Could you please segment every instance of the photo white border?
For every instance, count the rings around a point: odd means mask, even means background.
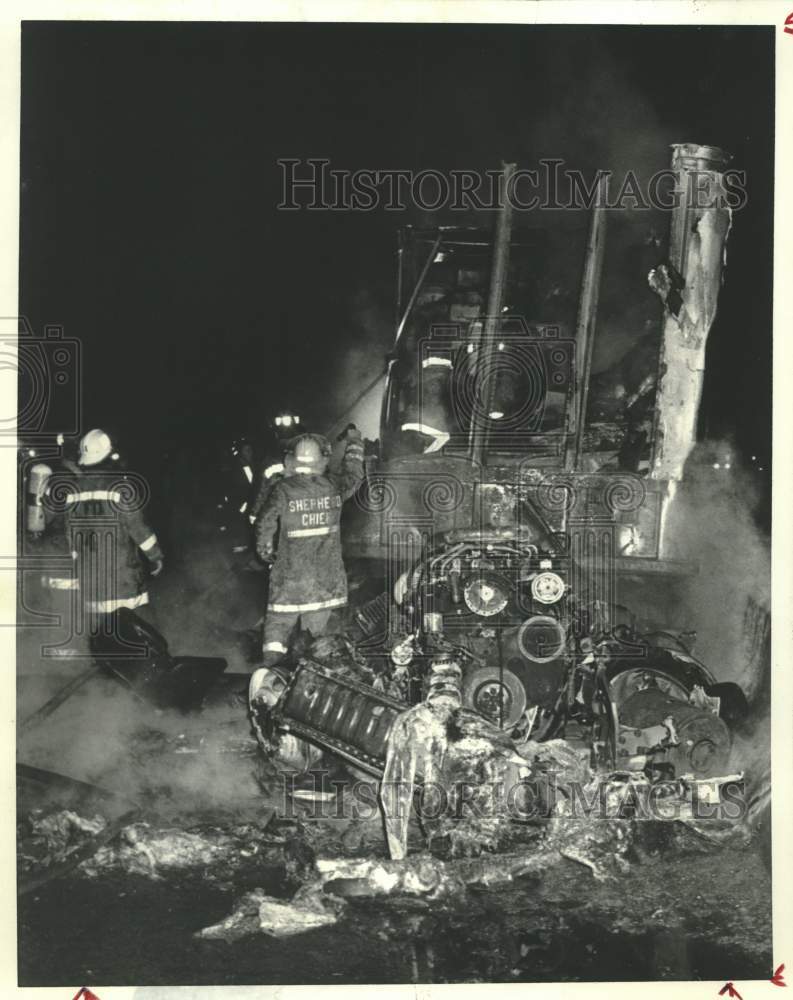
[[[793,0],[786,3],[763,0],[636,0],[617,2],[578,0],[511,0],[489,3],[476,0],[363,0],[328,3],[315,0],[271,2],[176,0],[111,2],[64,2],[33,0],[27,3],[6,2],[0,11],[0,226],[0,318],[18,313],[20,34],[21,20],[206,21],[331,21],[447,23],[710,25],[772,25],[776,27],[776,133],[774,285],[774,364],[772,620],[773,898],[774,968],[785,962],[787,981],[793,986],[793,865],[788,843],[793,817],[793,570],[793,462],[789,457],[793,435],[793,393],[786,387],[786,375],[793,371],[793,235],[793,35],[783,32],[784,19],[793,12]],[[603,997],[609,1000],[684,996],[716,998],[724,982],[693,983],[495,984],[440,986],[390,986],[110,987],[88,984],[102,1000],[210,1000],[307,1000],[320,992],[341,998],[378,996],[422,998],[457,992],[467,997],[528,996],[534,998]],[[0,885],[2,889],[0,951],[0,996],[71,1000],[80,987],[20,988],[16,985],[15,746],[15,636],[12,628],[0,628],[0,661],[7,666],[0,677],[1,734],[0,741],[0,790],[6,803],[0,827]],[[16,449],[0,447],[0,552],[16,552]],[[14,620],[16,605],[16,580],[11,556],[0,558],[0,621]],[[744,1000],[776,1000],[778,988],[763,980],[735,982]],[[0,414],[16,412],[16,393],[3,382]],[[251,947],[278,947],[277,943],[252,943]],[[670,53],[670,73],[674,72],[674,53]]]

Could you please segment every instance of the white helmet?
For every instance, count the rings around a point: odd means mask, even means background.
[[[103,461],[111,454],[113,447],[110,437],[100,429],[92,429],[83,436],[79,444],[79,453],[78,464],[82,466],[90,466],[95,465]]]
[[[294,446],[294,465],[297,472],[320,474],[324,472],[328,464],[328,450],[327,442],[318,435],[307,434],[297,439]]]

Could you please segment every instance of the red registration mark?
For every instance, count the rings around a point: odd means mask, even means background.
[[[789,34],[793,34],[793,11],[786,17],[784,24],[784,31]]]
[[[735,987],[732,981],[726,983],[719,992],[720,997],[726,994],[730,998],[737,998],[737,1000],[743,1000],[740,994]]]

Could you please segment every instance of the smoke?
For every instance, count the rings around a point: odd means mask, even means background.
[[[691,626],[698,633],[694,652],[709,668],[717,680],[738,683],[750,702],[751,714],[747,726],[739,729],[734,738],[731,769],[744,772],[752,788],[760,787],[767,779],[770,749],[770,645],[763,641],[763,624],[771,606],[771,563],[770,540],[755,521],[761,494],[756,471],[743,465],[730,440],[698,443],[686,463],[684,478],[673,498],[666,527],[672,555],[699,563],[699,574],[684,582],[680,596]]]
[[[368,289],[360,289],[354,293],[350,302],[351,325],[349,341],[329,382],[328,411],[327,420],[334,423],[334,430],[340,430],[348,422],[354,422],[364,437],[374,440],[379,437],[380,413],[385,379],[386,355],[392,346],[394,334],[393,317],[383,301],[378,298],[377,293]],[[379,372],[384,374],[359,400],[359,395],[377,376]]]
[[[88,683],[42,724],[19,737],[18,757],[21,762],[93,783],[143,807],[147,814],[164,819],[198,815],[204,818],[216,813],[256,811],[262,808],[262,797],[254,776],[254,749],[243,705],[229,698],[228,704],[211,707],[193,717],[173,711],[162,711],[141,703],[128,689],[110,678],[98,677]],[[20,699],[44,701],[41,686]]]
[[[167,552],[166,574],[149,584],[157,626],[166,638],[172,656],[214,656],[226,658],[228,666],[217,691],[220,701],[195,716],[156,709],[138,698],[119,681],[101,674],[88,681],[46,720],[19,735],[18,761],[100,785],[162,817],[261,809],[261,793],[253,777],[255,743],[251,737],[244,699],[233,696],[246,690],[251,667],[244,654],[239,630],[253,626],[264,608],[264,573],[237,573],[232,566],[231,542],[212,528],[201,530],[185,521],[179,546],[173,540]],[[26,718],[77,674],[91,666],[87,642],[73,639],[70,644],[78,656],[43,660],[39,645],[67,640],[69,629],[55,630],[22,629],[18,682],[17,719]]]
[[[443,91],[421,94],[422,117],[433,125],[411,136],[400,134],[400,167],[473,170],[481,174],[512,158],[523,168],[537,169],[540,158],[554,159],[591,177],[597,169],[613,169],[617,190],[627,171],[635,173],[644,192],[651,175],[669,166],[669,144],[684,138],[678,125],[662,125],[663,96],[639,87],[602,38],[568,39],[564,45],[547,47],[529,34],[526,42],[532,54],[531,115],[516,120],[512,103],[494,99],[499,92],[510,92],[525,83],[522,59],[513,64],[506,56],[494,81],[474,58],[472,75],[458,82],[458,97],[450,106]],[[341,355],[328,380],[328,423],[335,420],[384,366],[384,356],[392,346],[395,326],[393,308],[397,271],[390,252],[397,226],[474,225],[489,227],[494,223],[494,213],[445,209],[428,213],[411,204],[403,214],[371,213],[361,221],[363,236],[372,246],[372,259],[362,264],[371,277],[349,292],[349,325],[336,333]],[[648,368],[657,365],[661,310],[646,281],[647,272],[664,257],[657,234],[667,232],[668,216],[645,208],[631,209],[627,198],[624,210],[610,212],[593,371],[599,371],[616,363],[641,340]],[[576,301],[589,212],[543,210],[515,213],[515,229],[540,227],[561,240],[554,253],[548,280]],[[383,386],[377,385],[350,415],[367,437],[377,438]],[[571,319],[557,300],[545,319],[558,324]],[[444,79],[444,59],[457,63],[461,55],[452,58],[436,52],[438,75]],[[559,199],[563,204],[569,195],[568,185],[560,181]],[[405,128],[405,121],[397,120],[394,129]],[[387,168],[397,164],[386,162],[377,165]]]
[[[687,462],[684,477],[671,503],[666,528],[670,556],[699,563],[699,574],[683,583],[681,597],[687,617],[697,632],[696,655],[705,662],[718,679],[738,683],[752,700],[757,696],[767,679],[765,672],[770,668],[761,651],[756,648],[756,635],[747,627],[747,605],[753,602],[763,611],[770,611],[770,540],[758,527],[755,517],[760,497],[756,474],[744,467],[729,441],[701,443],[694,448]]]

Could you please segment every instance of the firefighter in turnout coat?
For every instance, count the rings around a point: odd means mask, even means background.
[[[300,416],[292,411],[283,410],[275,417],[269,430],[270,439],[266,448],[257,485],[250,506],[249,521],[254,525],[263,508],[268,494],[272,486],[283,478],[285,473],[284,461],[286,454],[294,443],[300,427]]]
[[[94,630],[100,620],[121,608],[138,609],[148,604],[147,575],[157,576],[163,568],[163,554],[156,536],[143,518],[141,489],[132,478],[125,476],[112,459],[112,443],[106,432],[96,429],[87,433],[80,442],[79,469],[69,489],[65,507],[65,528],[74,559],[84,607]]]
[[[307,434],[299,437],[286,461],[285,476],[270,488],[256,524],[257,551],[261,559],[272,563],[263,639],[264,664],[269,667],[286,653],[289,636],[298,621],[315,636],[324,633],[331,611],[347,604],[347,581],[341,552],[340,523],[342,503],[356,491],[363,477],[363,447],[358,430],[350,426],[340,444],[340,461],[329,460],[330,446],[322,436]]]

